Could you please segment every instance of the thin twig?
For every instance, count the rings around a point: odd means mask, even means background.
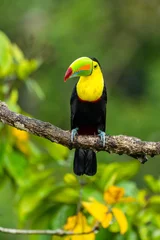
[[[89,231],[85,232],[81,232],[75,233],[76,232],[65,231],[61,229],[51,230],[36,230],[18,229],[8,228],[0,227],[0,232],[5,233],[11,234],[15,234],[19,235],[17,234],[28,235],[55,235],[59,236],[76,235],[87,235],[92,233],[96,233],[98,229],[96,225],[94,228]]]
[[[53,142],[59,143],[69,148],[77,148],[92,149],[95,151],[105,151],[111,153],[115,153],[120,155],[125,154],[140,160],[143,164],[147,159],[147,155],[152,157],[160,154],[160,142],[151,142],[143,141],[139,138],[122,135],[112,136],[106,136],[106,143],[104,148],[100,142],[99,137],[95,136],[77,136],[72,144],[70,138],[70,131],[65,131],[51,124],[52,123],[45,122],[16,113],[8,109],[7,105],[3,102],[0,102],[0,121],[5,124],[9,125],[18,129],[26,131],[33,134],[47,139]]]

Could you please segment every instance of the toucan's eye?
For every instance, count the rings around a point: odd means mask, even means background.
[[[96,65],[95,64],[94,69],[96,69],[98,65]]]

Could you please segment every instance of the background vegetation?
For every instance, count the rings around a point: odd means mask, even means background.
[[[76,80],[71,80],[64,84],[63,79],[64,73],[71,62],[81,56],[94,56],[100,60],[108,89],[107,132],[112,135],[117,134],[133,135],[145,140],[159,141],[160,137],[159,123],[160,119],[160,80],[160,35],[158,22],[160,21],[159,6],[158,1],[132,1],[128,0],[120,1],[87,0],[83,2],[70,0],[66,1],[36,0],[29,1],[21,0],[14,1],[0,0],[0,96],[9,106],[14,111],[29,114],[44,121],[48,121],[64,129],[70,129],[70,116],[69,99]],[[63,147],[5,126],[0,123],[0,225],[8,227],[43,228],[49,228],[53,229],[64,226],[69,216],[75,215],[81,192],[83,200],[88,201],[88,197],[93,197],[99,201],[103,202],[103,193],[109,186],[116,185],[125,189],[126,195],[134,197],[137,202],[118,206],[126,213],[129,229],[125,235],[120,235],[118,225],[112,224],[109,228],[101,230],[96,239],[128,239],[157,240],[160,235],[158,218],[160,201],[159,197],[160,187],[159,173],[160,165],[159,157],[151,158],[144,166],[125,156],[110,155],[105,153],[98,153],[98,173],[95,177],[87,178],[76,178],[72,173],[73,152]],[[52,238],[44,236],[18,237],[1,234],[0,239],[16,239],[47,240]],[[89,215],[85,212],[87,219],[91,221]]]

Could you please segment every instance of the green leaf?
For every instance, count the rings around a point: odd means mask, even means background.
[[[158,230],[154,230],[152,234],[152,239],[155,240],[159,240],[160,238],[160,229],[156,229]]]
[[[45,181],[38,182],[40,183],[35,185],[34,185],[23,193],[23,194],[18,202],[18,210],[20,219],[22,222],[26,220],[29,216],[42,202],[52,191],[52,187],[54,183],[52,178],[50,178]]]
[[[127,238],[125,239],[130,240],[137,240],[138,238],[137,233],[135,231],[131,230],[129,230],[126,235],[127,235]]]
[[[51,228],[54,229],[63,228],[63,227],[67,220],[67,218],[75,214],[76,210],[76,205],[60,205],[62,206],[57,206],[54,213],[53,212],[53,216],[51,220]]]
[[[145,181],[150,189],[152,191],[156,193],[158,193],[159,192],[160,194],[160,178],[157,179],[157,180],[151,175],[147,175],[144,177]]]
[[[11,44],[8,38],[4,33],[0,31],[0,77],[3,77],[7,75],[8,74],[9,74],[11,66],[12,66],[12,61],[11,48]]]
[[[42,89],[38,83],[34,80],[29,78],[29,80],[28,78],[26,82],[25,80],[25,83],[27,87],[30,92],[36,94],[39,99],[42,100],[45,98],[45,95]]]
[[[18,65],[16,70],[17,74],[20,79],[24,79],[28,76],[31,71],[29,69],[29,61],[25,59],[22,61],[21,61],[19,65]]]
[[[21,154],[14,152],[10,152],[12,153],[7,153],[7,155],[5,155],[5,164],[6,168],[11,176],[13,177],[15,181],[18,185],[22,185],[24,184],[24,180],[26,175],[28,165],[27,161],[22,154]]]
[[[53,202],[57,202],[61,203],[72,204],[77,203],[77,202],[79,198],[79,191],[76,189],[74,189],[70,187],[62,186],[60,186],[56,188],[55,189],[52,193],[52,194],[51,198]]]
[[[6,151],[7,145],[6,140],[1,137],[0,150],[0,176],[2,176],[4,172],[3,167],[4,169],[4,162]]]
[[[160,195],[155,195],[151,197],[150,196],[149,203],[152,204],[156,204],[160,206]]]
[[[39,60],[31,59],[32,60],[23,59],[19,64],[16,69],[16,72],[19,78],[22,80],[26,79],[30,74],[36,70],[37,70],[41,63]]]
[[[83,200],[87,201],[87,199],[88,201],[90,197],[92,197],[98,201],[103,202],[104,202],[103,195],[103,193],[99,191],[100,190],[93,188],[95,187],[88,186],[84,186],[86,187],[82,188],[82,194]]]
[[[138,189],[136,185],[137,184],[131,181],[122,181],[117,185],[120,187],[124,188],[125,190],[125,196],[129,196],[134,197],[136,198],[138,193]]]
[[[16,64],[19,64],[23,59],[24,61],[24,55],[22,51],[16,44],[12,44],[12,50],[13,60],[14,60]]]
[[[139,168],[139,163],[136,161],[130,161],[130,162],[112,163],[107,165],[105,164],[100,165],[99,170],[98,184],[102,189],[106,186],[108,187],[110,182],[111,185],[112,184],[115,182],[118,182],[122,180],[127,180],[133,177],[137,172]],[[111,180],[112,178],[112,182]]]

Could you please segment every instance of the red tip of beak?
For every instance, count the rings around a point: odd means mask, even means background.
[[[73,72],[71,67],[69,67],[66,72],[65,74],[64,81],[65,82],[66,82],[68,78],[72,75],[72,71]]]

